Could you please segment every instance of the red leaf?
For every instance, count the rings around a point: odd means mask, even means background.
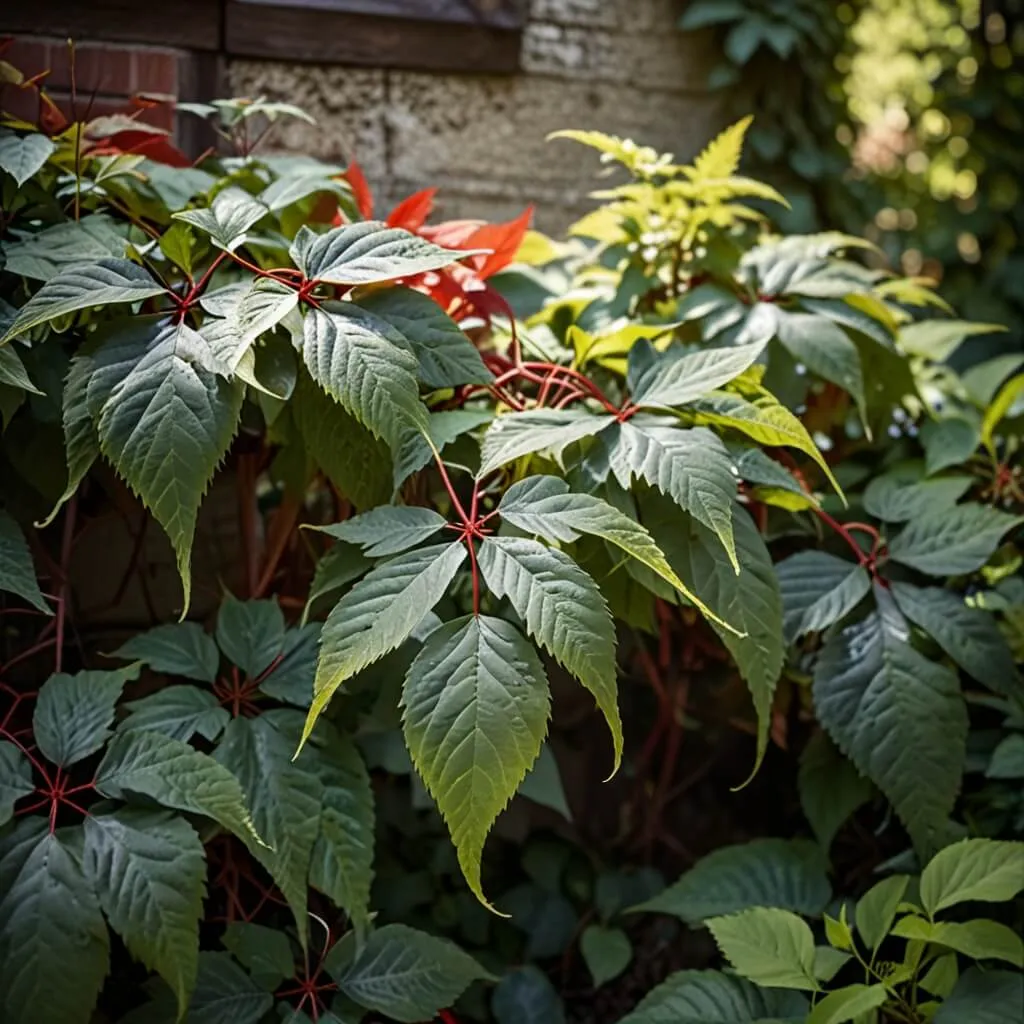
[[[481,227],[486,226],[486,222],[478,220],[453,220],[434,225],[424,225],[418,233],[423,237],[439,245],[450,248],[462,248],[465,239],[470,236]]]
[[[463,240],[457,248],[474,249],[489,249],[493,250],[489,255],[472,258],[478,278],[485,279],[503,269],[511,263],[515,256],[529,227],[533,212],[532,204],[517,218],[506,223],[484,225]]]
[[[130,154],[142,155],[155,162],[169,166],[183,168],[192,166],[192,161],[164,136],[147,131],[129,130],[115,133],[103,139],[101,143],[89,148],[91,155],[107,155]]]
[[[372,219],[374,206],[372,194],[363,172],[359,164],[353,159],[344,174],[352,189],[357,208],[364,218]]]
[[[395,206],[388,216],[386,221],[389,227],[403,228],[412,232],[417,232],[422,228],[433,207],[433,200],[438,188],[427,188],[411,195]]]

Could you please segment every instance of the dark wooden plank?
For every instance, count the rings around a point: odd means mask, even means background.
[[[134,42],[191,49],[217,51],[221,45],[221,0],[58,0],[0,0],[0,33],[68,37],[78,40],[100,40],[114,42]]]
[[[338,13],[361,14],[397,18],[414,21],[437,21],[513,30],[522,28],[526,18],[526,0],[237,0],[241,4],[310,9]]]
[[[521,32],[482,25],[423,20],[408,20],[392,16],[369,15],[243,0],[228,0],[225,15],[225,52],[231,57],[252,57],[320,63],[360,65],[434,71],[512,73],[519,70]]]

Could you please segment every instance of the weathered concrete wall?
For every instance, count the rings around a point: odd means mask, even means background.
[[[278,145],[343,162],[353,155],[363,166],[383,207],[428,184],[440,186],[439,211],[443,217],[510,218],[528,202],[537,203],[537,227],[558,231],[585,209],[599,166],[597,159],[572,142],[545,142],[548,132],[564,128],[596,129],[633,138],[683,157],[693,155],[721,125],[716,100],[703,88],[713,53],[706,39],[674,28],[681,5],[673,0],[533,0],[524,37],[520,73],[512,76],[446,75],[390,70],[235,60],[229,67],[230,87],[239,95],[265,94],[299,104],[318,120],[316,128],[296,122],[280,130]]]

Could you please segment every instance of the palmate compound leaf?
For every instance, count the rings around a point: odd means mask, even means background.
[[[130,714],[118,724],[118,731],[142,730],[155,731],[178,740],[187,741],[197,734],[210,741],[215,740],[231,717],[227,709],[221,706],[217,696],[209,690],[189,685],[166,686],[144,698],[123,705]]]
[[[307,883],[313,847],[318,837],[323,786],[319,776],[309,768],[314,756],[306,751],[292,762],[301,735],[303,718],[302,712],[278,708],[252,718],[236,717],[227,726],[215,753],[216,758],[240,783],[256,830],[266,845],[255,847],[252,852],[273,877],[293,912],[301,942],[305,945],[307,933]]]
[[[711,392],[739,376],[757,360],[765,348],[766,341],[753,344],[722,348],[703,348],[659,360],[640,376],[633,393],[633,402],[642,407],[675,407],[682,406]]]
[[[307,740],[315,722],[339,687],[349,678],[404,642],[443,595],[466,557],[466,547],[457,542],[433,546],[400,555],[374,568],[341,599],[329,615],[321,635],[321,648],[314,686],[314,696],[301,741]]]
[[[232,832],[252,848],[259,843],[238,779],[211,757],[176,739],[151,731],[131,731],[115,733],[96,772],[95,785],[100,795],[119,800],[128,792],[148,797],[163,806],[208,817]]]
[[[51,610],[44,600],[38,584],[30,550],[21,528],[9,513],[0,508],[0,591],[6,591],[17,595],[42,612],[51,614]]]
[[[94,1006],[109,966],[109,938],[100,905],[71,848],[77,837],[72,829],[49,833],[44,818],[23,818],[13,834],[7,835],[0,869],[5,885],[0,905],[0,1018],[7,1024],[87,1024],[92,1019]]]
[[[336,539],[362,547],[365,555],[369,557],[381,557],[397,554],[430,538],[446,525],[445,519],[432,509],[410,506],[382,506],[339,523],[316,528]]]
[[[90,815],[84,822],[83,870],[112,928],[121,936],[132,955],[162,976],[177,996],[179,1014],[184,1012],[195,983],[198,959],[199,923],[205,891],[206,864],[202,843],[193,828],[179,816],[163,811],[122,807],[110,814]]]
[[[1015,665],[1013,655],[992,614],[985,610],[968,606],[961,596],[952,591],[935,587],[924,588],[896,581],[891,584],[892,594],[901,612],[912,622],[926,632],[953,661],[973,677],[997,692],[1009,695],[1020,692],[1020,678]]]
[[[870,591],[871,581],[867,571],[857,564],[820,551],[805,551],[796,554],[778,563],[775,567],[783,602],[783,628],[787,644],[791,644],[806,633],[820,632],[853,610]]]
[[[114,653],[114,657],[141,661],[154,671],[210,683],[215,680],[220,660],[220,654],[215,642],[197,622],[184,622],[161,625],[133,636]]]
[[[228,187],[217,194],[209,208],[186,210],[171,214],[175,219],[190,224],[208,235],[217,246],[231,252],[246,240],[246,232],[269,212],[264,204],[239,187]]]
[[[619,1024],[804,1024],[808,1010],[807,1000],[797,992],[778,989],[761,988],[738,976],[710,970],[687,970],[674,973],[664,982],[652,990]]]
[[[547,728],[550,707],[547,680],[541,663],[533,648],[510,622],[475,614],[447,624],[432,632],[406,674],[402,697],[404,734],[413,762],[449,828],[466,881],[479,900],[490,908],[483,894],[480,877],[482,852],[489,830],[537,759]]]
[[[719,619],[678,576],[653,538],[643,526],[604,500],[588,494],[570,493],[568,484],[560,478],[546,475],[527,477],[511,486],[502,497],[499,510],[504,520],[527,532],[539,535],[553,543],[574,542],[582,533],[597,536],[620,549],[653,571],[698,608],[707,617],[728,629],[729,624]]]
[[[364,285],[410,277],[431,270],[441,269],[460,259],[481,254],[481,250],[447,250],[403,229],[389,227],[379,221],[366,221],[341,226],[319,236],[304,226],[298,233],[289,252],[297,267],[310,279],[339,285]]]
[[[254,679],[260,676],[281,653],[285,635],[285,619],[276,599],[241,601],[228,594],[222,603],[217,615],[216,640],[220,649],[232,663],[242,669],[248,678]]]
[[[371,932],[360,952],[336,974],[339,990],[358,1004],[405,1024],[432,1020],[440,1010],[454,1003],[470,983],[478,979],[491,980],[492,976],[455,944],[401,924],[390,924]]]
[[[227,451],[238,424],[243,394],[240,384],[228,382],[213,372],[209,345],[185,324],[155,320],[141,336],[134,336],[134,361],[126,375],[112,388],[99,413],[98,430],[101,448],[116,470],[152,512],[169,537],[174,548],[184,591],[183,612],[188,610],[191,593],[191,549],[199,505],[216,468]]]
[[[832,894],[827,874],[828,860],[820,846],[808,840],[786,840],[767,838],[722,848],[707,855],[663,892],[632,909],[636,912],[651,912],[671,914],[680,918],[692,927],[698,926],[708,918],[731,914],[750,907],[773,907],[792,911],[807,916],[817,916],[823,912]]]
[[[610,469],[621,486],[629,490],[635,478],[643,479],[712,531],[720,540],[736,573],[740,571],[733,526],[733,509],[738,482],[728,452],[719,438],[706,428],[679,428],[672,419],[641,415],[613,427],[602,438],[606,444]]]
[[[759,724],[755,772],[767,748],[772,700],[783,665],[782,604],[778,581],[767,549],[751,518],[744,512],[738,512],[734,520],[735,540],[742,572],[736,576],[723,548],[710,531],[694,519],[681,515],[672,501],[652,491],[641,498],[643,518],[677,574],[686,581],[715,614],[710,623],[732,655],[750,691]]]
[[[32,720],[33,732],[40,750],[49,761],[61,767],[67,767],[95,753],[111,735],[116,703],[126,682],[138,678],[139,666],[135,665],[116,671],[83,671],[73,675],[60,673],[50,676],[40,689]]]
[[[614,751],[612,773],[618,770],[623,750],[622,724],[618,708],[615,657],[615,629],[607,604],[596,583],[565,553],[526,538],[486,537],[479,548],[478,561],[486,586],[499,598],[507,598],[531,636],[545,649],[593,695],[611,731]]]
[[[427,413],[419,398],[416,359],[406,350],[402,337],[390,323],[351,302],[326,302],[304,316],[303,357],[312,378],[361,423],[397,451],[409,430],[426,430]]]
[[[358,300],[358,305],[391,324],[408,343],[417,359],[419,368],[418,377],[430,387],[439,388],[465,384],[487,384],[494,378],[484,364],[477,349],[459,327],[431,297],[412,289],[396,287],[372,292]]]
[[[539,452],[549,452],[557,459],[570,444],[596,434],[615,422],[611,416],[595,414],[582,409],[550,410],[541,409],[501,416],[494,420],[483,439],[481,454],[481,465],[477,478],[482,478],[494,470],[523,456]]]
[[[17,317],[0,339],[0,344],[25,333],[34,327],[79,310],[100,306],[135,302],[162,294],[165,289],[145,269],[125,259],[107,257],[90,264],[69,267],[46,283],[19,311]]]
[[[887,592],[876,587],[878,610],[834,633],[826,641],[815,668],[813,690],[818,717],[827,732],[863,775],[874,781],[890,801],[919,851],[930,851],[941,836],[960,787],[968,722],[956,675],[942,665],[927,659],[910,645],[907,625]]]

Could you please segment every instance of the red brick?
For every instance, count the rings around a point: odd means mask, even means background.
[[[4,55],[5,60],[19,70],[27,77],[31,77],[50,68],[50,41],[25,37],[17,37]]]
[[[132,92],[178,95],[178,54],[174,51],[140,47],[135,49],[132,54],[133,67]]]

